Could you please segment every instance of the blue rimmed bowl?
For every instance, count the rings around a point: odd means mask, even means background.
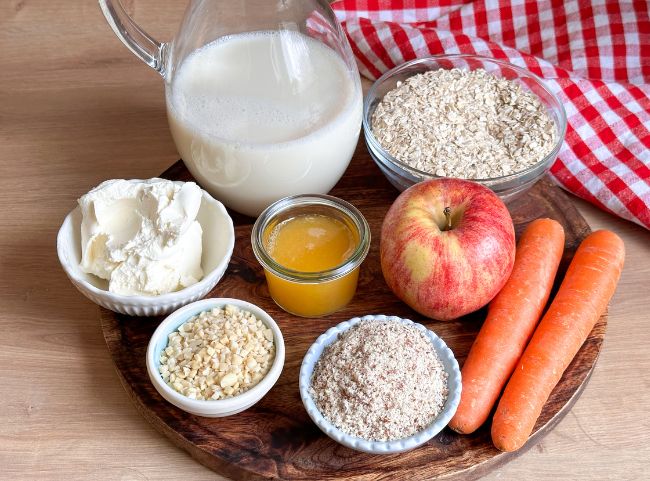
[[[312,420],[324,433],[337,442],[352,449],[373,454],[389,454],[409,451],[427,442],[439,433],[449,422],[455,413],[459,403],[462,388],[460,371],[458,363],[453,353],[442,339],[422,325],[409,320],[394,316],[376,315],[368,315],[361,318],[357,317],[341,323],[331,328],[319,337],[306,353],[301,366],[299,378],[299,388],[302,400],[306,410]],[[341,431],[323,416],[317,407],[309,391],[314,368],[325,348],[335,341],[340,334],[348,330],[362,321],[392,321],[415,327],[424,333],[426,337],[430,340],[448,375],[448,394],[442,410],[432,423],[421,431],[409,437],[391,441],[372,441],[352,436]]]

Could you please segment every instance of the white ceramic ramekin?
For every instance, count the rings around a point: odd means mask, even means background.
[[[155,296],[129,296],[116,294],[108,291],[108,282],[93,275],[83,272],[79,265],[81,258],[81,229],[82,215],[79,207],[75,208],[64,220],[57,237],[57,251],[60,262],[68,277],[78,290],[92,301],[99,305],[116,312],[133,316],[150,316],[166,314],[182,306],[206,296],[221,279],[228,265],[233,251],[235,237],[233,223],[224,206],[206,192],[202,190],[202,199],[197,218],[203,230],[203,251],[201,264],[205,276],[197,283],[179,291]]]
[[[147,349],[146,360],[147,369],[151,382],[162,397],[177,407],[192,414],[207,417],[223,417],[238,413],[254,405],[273,387],[280,375],[284,366],[285,352],[283,336],[278,326],[268,313],[257,306],[242,300],[227,298],[212,298],[195,302],[185,306],[168,316],[158,327],[152,336]],[[253,314],[272,330],[274,336],[275,352],[275,357],[269,371],[261,381],[249,390],[235,397],[219,400],[196,400],[188,398],[175,390],[164,382],[159,371],[160,357],[162,350],[168,345],[168,335],[193,316],[207,310],[227,305],[233,305]]]
[[[368,315],[361,318],[357,317],[341,323],[331,328],[317,338],[316,342],[309,349],[302,362],[299,379],[299,388],[303,403],[310,417],[319,428],[332,439],[345,446],[360,451],[373,454],[389,454],[409,451],[427,442],[440,432],[449,422],[455,413],[459,403],[462,387],[460,370],[454,355],[442,339],[422,325],[411,321],[394,316],[376,315]],[[317,408],[309,392],[314,367],[325,348],[337,339],[339,335],[362,321],[393,321],[412,326],[423,332],[432,343],[448,375],[448,395],[441,412],[430,425],[421,431],[407,438],[391,441],[371,441],[349,435],[340,430],[324,417]]]

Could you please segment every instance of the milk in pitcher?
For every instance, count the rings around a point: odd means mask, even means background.
[[[228,36],[208,44],[189,55],[175,72],[167,96],[168,119],[174,140],[186,165],[200,184],[228,206],[244,214],[256,216],[271,203],[285,196],[303,193],[326,193],[333,187],[347,167],[357,143],[361,123],[362,97],[358,78],[352,77],[341,57],[328,47],[314,39],[294,31],[264,31]]]

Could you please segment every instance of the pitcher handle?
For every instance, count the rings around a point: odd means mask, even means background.
[[[147,64],[163,76],[165,72],[165,51],[168,44],[158,42],[140,28],[127,13],[119,0],[99,0],[99,4],[104,15],[107,21],[118,38],[137,56]]]

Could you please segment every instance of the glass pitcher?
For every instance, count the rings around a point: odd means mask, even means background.
[[[161,74],[164,80],[169,126],[177,148],[188,169],[203,187],[229,207],[247,215],[256,216],[271,203],[285,196],[308,193],[327,193],[344,174],[357,144],[362,117],[362,94],[358,71],[347,39],[326,0],[191,0],[175,37],[170,43],[160,43],[143,31],[127,14],[118,0],[99,0],[103,13],[115,33],[132,52]]]

